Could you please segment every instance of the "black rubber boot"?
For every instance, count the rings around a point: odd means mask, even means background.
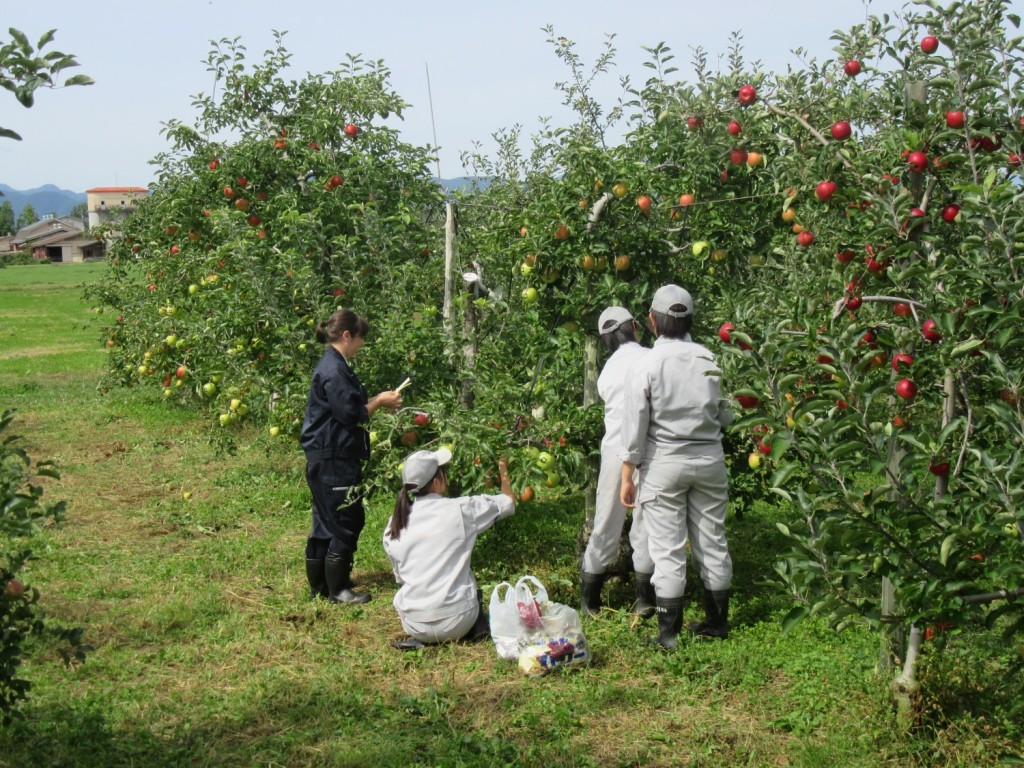
[[[677,646],[677,639],[682,627],[683,597],[675,598],[656,598],[656,604],[659,632],[656,641],[661,647],[667,650],[674,650]]]
[[[654,616],[656,612],[656,600],[654,588],[651,582],[653,574],[647,573],[635,572],[636,584],[636,590],[637,598],[632,609],[632,613],[643,619],[648,619]]]
[[[705,587],[703,594],[703,605],[706,617],[704,621],[691,623],[688,627],[691,633],[701,637],[712,639],[727,639],[729,632],[728,621],[730,592],[728,590],[722,591],[711,591]]]
[[[310,599],[314,600],[318,597],[329,598],[325,570],[325,558],[312,558],[306,557],[306,574],[310,589]]]
[[[594,616],[602,609],[601,590],[607,577],[607,574],[593,574],[581,571],[581,613],[586,616]]]
[[[328,600],[334,603],[359,604],[368,602],[372,597],[369,593],[353,591],[350,575],[353,562],[353,557],[351,553],[345,553],[337,554],[328,552],[325,561],[325,574],[328,592]]]

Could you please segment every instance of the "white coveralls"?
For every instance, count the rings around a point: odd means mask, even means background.
[[[627,382],[622,435],[623,460],[639,466],[639,476],[636,503],[641,512],[648,537],[649,552],[654,564],[653,584],[658,598],[678,598],[684,594],[686,578],[686,546],[688,539],[706,589],[725,592],[731,586],[732,566],[725,535],[728,487],[721,437],[722,427],[731,422],[731,413],[720,397],[720,383],[716,363],[710,350],[691,341],[688,334],[683,340],[659,337]]]
[[[601,445],[601,461],[597,486],[593,529],[582,560],[582,571],[590,574],[603,575],[616,556],[627,510],[620,500],[622,457],[621,425],[625,401],[626,379],[631,376],[649,350],[634,341],[623,344],[608,358],[597,382],[598,393],[604,404],[604,418],[605,432]],[[633,551],[634,570],[639,573],[651,573],[654,567],[647,549],[647,537],[643,528],[641,512],[637,508],[630,531],[630,541]]]
[[[410,510],[407,526],[396,541],[390,537],[390,519],[385,528],[382,544],[392,564],[396,581],[402,585],[392,601],[404,629],[412,637],[424,643],[437,643],[464,638],[477,620],[479,608],[476,580],[471,569],[471,556],[477,537],[499,519],[512,515],[515,510],[514,500],[503,494],[450,498],[431,493],[415,499]]]

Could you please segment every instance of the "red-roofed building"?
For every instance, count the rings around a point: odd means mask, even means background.
[[[86,190],[88,215],[88,222],[90,229],[110,222],[119,220],[132,211],[139,200],[143,199],[149,194],[148,189],[140,187],[97,187],[92,189]]]

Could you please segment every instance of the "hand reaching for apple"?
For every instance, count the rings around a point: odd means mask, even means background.
[[[501,493],[515,500],[515,495],[512,489],[509,474],[509,461],[507,457],[503,457],[498,459],[498,468]]]

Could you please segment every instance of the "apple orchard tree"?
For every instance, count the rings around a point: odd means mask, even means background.
[[[35,482],[42,477],[58,477],[55,469],[50,462],[37,462],[33,468],[31,457],[18,445],[18,437],[9,433],[15,411],[9,409],[0,414],[0,724],[5,724],[18,713],[18,703],[27,696],[30,682],[17,676],[24,647],[32,638],[47,636],[67,642],[60,652],[67,658],[82,659],[87,648],[80,643],[81,630],[56,629],[45,621],[39,606],[40,591],[22,581],[21,568],[34,556],[30,547],[31,538],[42,525],[58,522],[64,514],[65,502],[48,503],[42,500],[43,488]],[[23,32],[10,27],[11,40],[0,45],[0,86],[11,92],[24,107],[32,107],[37,89],[59,87],[58,78],[64,70],[78,66],[73,56],[57,51],[42,52],[54,39],[55,29],[45,33],[34,46]],[[90,85],[93,80],[86,75],[75,75],[63,81],[63,85]],[[20,140],[20,135],[8,128],[0,127],[0,138]]]
[[[623,146],[605,149],[593,106],[578,89],[568,99],[581,116],[578,126],[539,133],[527,162],[503,146],[500,163],[482,168],[501,182],[475,196],[481,231],[466,236],[497,278],[510,284],[506,299],[544,335],[563,329],[541,349],[577,375],[580,343],[567,344],[578,325],[589,331],[596,311],[616,299],[642,316],[654,284],[671,276],[691,288],[701,305],[699,337],[721,323],[720,361],[739,416],[730,437],[756,455],[766,486],[792,504],[796,517],[783,531],[793,545],[777,565],[776,579],[795,599],[787,625],[809,614],[823,614],[837,627],[856,620],[912,629],[905,649],[898,631],[890,641],[909,662],[900,683],[913,689],[912,665],[922,640],[980,618],[1018,638],[1022,628],[1021,442],[1024,432],[1020,335],[1024,241],[1020,167],[1024,135],[1020,43],[1006,34],[1020,22],[995,0],[913,14],[894,23],[876,17],[836,38],[838,58],[775,76],[748,70],[735,44],[725,73],[710,76],[701,51],[696,52],[696,84],[665,83],[671,57],[664,45],[651,49],[655,74],[642,88],[630,88],[631,130]],[[575,65],[570,44],[561,38],[559,56]],[[568,377],[559,381],[558,398],[574,391]]]

